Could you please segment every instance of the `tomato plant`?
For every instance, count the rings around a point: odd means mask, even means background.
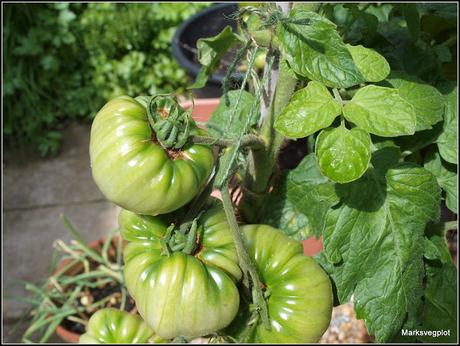
[[[98,114],[92,128],[90,150],[94,178],[107,198],[124,208],[118,220],[127,244],[125,252],[125,281],[142,317],[157,335],[178,342],[204,335],[213,341],[271,343],[317,343],[330,323],[332,305],[353,302],[357,318],[362,319],[377,342],[455,341],[457,336],[456,301],[457,271],[446,242],[446,231],[457,230],[457,86],[455,82],[456,24],[452,17],[453,4],[373,4],[265,3],[258,6],[242,6],[235,16],[239,25],[236,33],[228,26],[215,36],[197,40],[198,59],[203,66],[192,88],[202,88],[228,50],[237,46],[235,57],[224,80],[222,100],[203,130],[198,128],[190,117],[191,111],[183,109],[172,94],[111,100]],[[279,165],[285,144],[298,139],[306,140],[302,159],[287,170]],[[312,258],[303,255],[300,241],[312,236],[323,238],[323,251]],[[241,59],[248,63],[239,89],[230,91],[230,77]],[[219,190],[222,203],[209,200],[212,190]],[[441,208],[451,217],[440,219]],[[266,56],[260,72],[260,56]]]
[[[155,337],[154,333],[140,317],[129,313],[112,308],[103,308],[92,315],[88,323],[87,332],[80,337],[80,343],[89,344],[124,343],[147,343],[149,340],[162,341],[159,337]]]
[[[257,316],[248,316],[257,321],[248,328],[243,322],[244,318],[237,322],[240,329],[233,327],[240,335],[242,342],[269,343],[303,343],[316,342],[322,335],[329,325],[332,308],[332,289],[330,281],[326,274],[312,258],[303,255],[303,249],[300,243],[289,238],[281,232],[267,225],[246,225],[240,228],[250,255],[254,259],[256,267],[264,286],[264,295],[267,299],[268,314],[270,318],[271,331],[266,329]]]
[[[211,172],[214,160],[212,151],[209,147],[197,144],[188,145],[179,151],[165,149],[158,142],[157,138],[151,141],[153,133],[148,122],[147,112],[139,102],[130,97],[122,96],[113,99],[102,108],[95,117],[91,130],[90,154],[93,177],[99,187],[107,198],[120,206],[141,214],[157,215],[173,211],[188,203],[199,191],[203,187]],[[203,131],[192,127],[189,133],[200,133]]]
[[[227,326],[234,318],[239,306],[239,294],[234,281],[242,277],[237,262],[237,258],[231,234],[222,206],[212,207],[199,218],[199,223],[191,224],[193,229],[185,238],[182,232],[172,235],[167,221],[161,217],[143,216],[124,210],[120,213],[119,221],[124,239],[129,241],[124,254],[126,286],[136,301],[139,312],[159,336],[170,339],[180,336],[194,337],[204,335]]]

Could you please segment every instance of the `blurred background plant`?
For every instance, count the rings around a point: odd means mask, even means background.
[[[60,130],[67,120],[91,120],[97,111],[109,98],[122,94],[133,95],[162,92],[183,92],[189,81],[186,72],[177,65],[170,52],[171,39],[177,26],[185,19],[210,4],[208,3],[145,3],[128,4],[110,3],[67,3],[27,4],[5,4],[3,13],[4,31],[3,51],[4,123],[3,134],[6,149],[13,148],[31,149],[43,155],[58,153],[62,134]]]
[[[26,321],[28,325],[22,337],[22,342],[27,343],[37,342],[42,343],[47,342],[58,326],[77,336],[85,332],[88,321],[92,314],[104,307],[112,307],[131,312],[136,312],[134,302],[128,293],[124,284],[122,254],[123,242],[118,229],[113,229],[109,231],[105,239],[88,244],[84,242],[80,233],[75,227],[65,216],[61,216],[63,223],[73,238],[72,242],[67,243],[59,239],[55,239],[50,270],[50,275],[37,283],[26,281],[20,281],[28,292],[28,296],[6,296],[6,299],[17,300],[29,304],[29,309],[16,324],[16,328]]]

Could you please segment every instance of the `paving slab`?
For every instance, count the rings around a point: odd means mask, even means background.
[[[4,275],[4,294],[9,295],[19,295],[23,296],[26,292],[22,285],[15,284],[20,280],[36,282],[48,275],[50,266],[53,242],[58,238],[69,242],[72,238],[61,221],[59,215],[64,214],[75,226],[81,234],[83,239],[89,242],[103,237],[112,229],[117,227],[117,220],[119,208],[108,202],[97,202],[76,205],[24,210],[4,211],[4,223],[3,244],[5,244],[3,251],[4,261],[3,265]],[[26,305],[20,302],[4,300],[4,319],[13,320],[21,316],[26,310]]]
[[[4,328],[2,342],[6,344],[21,343],[21,339],[23,334],[28,326],[27,324],[7,323],[4,324]],[[57,343],[62,344],[63,342],[61,338],[57,334],[53,334],[48,340],[47,343]]]
[[[25,158],[21,157],[15,160],[10,153],[7,161],[4,165],[4,210],[24,209],[37,207],[52,206],[90,201],[103,201],[104,197],[93,180],[90,167],[89,150],[90,125],[73,125],[64,132],[64,139],[60,155],[51,158],[41,159],[37,156]]]

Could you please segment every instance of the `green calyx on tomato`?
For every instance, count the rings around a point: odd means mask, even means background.
[[[183,147],[189,138],[190,130],[193,125],[191,118],[193,108],[187,111],[182,108],[177,101],[176,98],[170,95],[158,95],[151,98],[148,104],[147,112],[151,127],[155,133],[157,139],[163,147],[168,149],[170,148],[179,149]]]
[[[241,274],[231,232],[221,205],[214,205],[204,212],[198,220],[196,227],[196,245],[193,252],[189,254],[180,251],[164,254],[162,241],[168,232],[168,226],[171,222],[167,216],[143,216],[124,210],[120,211],[119,222],[123,238],[128,241],[124,255],[125,266],[124,271],[125,281],[129,292],[136,302],[139,313],[149,325],[159,336],[170,339],[180,336],[189,337],[203,336],[226,327],[236,315],[239,305],[239,293],[235,282],[241,278]]]
[[[159,342],[166,341],[155,336],[154,333],[142,319],[140,316],[131,314],[127,312],[111,308],[106,308],[99,310],[93,314],[89,320],[86,333],[80,336],[79,344],[84,344],[136,343]]]
[[[139,101],[127,96],[120,96],[109,101],[97,114],[92,124],[90,142],[90,158],[93,177],[96,183],[106,198],[123,208],[139,214],[156,215],[168,213],[180,208],[192,200],[202,189],[206,183],[213,169],[214,163],[214,157],[212,147],[205,145],[187,143],[179,149],[166,149],[157,141],[156,136],[150,125],[145,100],[139,99]],[[205,131],[196,127],[190,118],[187,131],[191,135],[206,135]],[[164,129],[165,141],[170,141],[174,134]]]
[[[266,330],[260,319],[253,321],[249,327],[247,321],[252,317],[247,308],[240,310],[239,315],[228,329],[229,333],[241,338],[240,342],[269,343],[317,343],[329,325],[333,306],[333,299],[332,288],[329,278],[319,265],[311,258],[304,255],[301,243],[291,239],[279,231],[267,225],[245,225],[240,228],[249,254],[254,261],[261,280],[264,283],[271,329]]]

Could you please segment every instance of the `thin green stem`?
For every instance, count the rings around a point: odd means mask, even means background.
[[[338,89],[334,88],[332,90],[335,100],[342,105],[343,101]]]
[[[315,144],[316,140],[314,136],[315,135],[309,135],[307,139],[307,147],[308,153],[314,153],[315,151]]]
[[[83,241],[83,240],[78,232],[71,222],[65,216],[61,214],[60,217],[67,229],[71,234],[74,238],[75,240],[86,253],[92,258],[99,263],[104,263],[104,259],[94,250],[89,247],[85,241]]]
[[[250,124],[250,118],[252,120],[258,108],[260,101],[260,97],[262,93],[261,88],[256,91],[255,99],[250,110],[237,141],[235,145],[233,146],[221,157],[220,162],[219,169],[216,175],[215,186],[219,188],[225,186],[228,181],[230,176],[235,172],[235,164],[244,134],[248,131]],[[229,119],[227,126],[231,125],[231,121],[237,109],[249,75],[250,75],[249,71],[253,68],[257,51],[255,48],[250,55],[248,66],[248,72],[245,74],[242,85],[239,91],[237,100]],[[266,80],[268,73],[270,62],[265,67],[263,78],[263,80]]]
[[[98,268],[100,271],[104,273],[108,276],[113,278],[121,284],[123,283],[123,279],[122,278],[123,276],[121,272],[113,270],[104,265],[100,265]]]
[[[229,95],[228,97],[228,92],[230,88],[230,81],[238,63],[240,63],[244,55],[250,47],[252,41],[248,40],[247,40],[246,44],[237,51],[233,60],[227,71],[222,83],[223,93],[224,99],[227,106],[227,108],[230,104]]]
[[[227,147],[232,146],[237,144],[237,141],[230,139],[221,139],[212,137],[204,136],[194,136],[190,138],[192,143],[196,144],[217,145],[215,146]],[[265,144],[264,140],[256,135],[251,134],[247,134],[242,137],[241,142],[241,147],[263,148]]]
[[[124,311],[125,307],[127,298],[127,293],[124,276],[121,269],[122,269],[122,262],[123,238],[119,236],[118,240],[117,249],[117,257],[116,259],[117,267],[120,268],[120,273],[119,271],[121,282],[121,297],[120,310]]]
[[[279,72],[275,90],[267,116],[264,121],[260,130],[261,136],[265,141],[266,145],[264,149],[252,149],[248,155],[249,174],[245,177],[244,184],[244,189],[253,193],[245,193],[240,204],[244,216],[248,222],[258,222],[258,218],[262,213],[264,206],[264,201],[263,194],[267,192],[270,186],[270,182],[274,172],[277,169],[276,162],[279,150],[285,137],[274,129],[274,125],[276,118],[289,101],[296,87],[297,81],[287,70],[281,68]]]
[[[167,256],[169,257],[171,253],[171,251],[169,247],[169,242],[172,236],[172,233],[174,229],[174,224],[171,224],[167,229],[165,234],[161,240],[160,238],[160,244],[162,248],[162,254]]]
[[[109,266],[110,262],[109,258],[108,257],[108,250],[112,242],[112,237],[113,239],[114,235],[120,230],[116,228],[110,230],[106,237],[101,251],[101,255],[104,260],[104,263]]]
[[[253,302],[257,309],[263,322],[264,327],[268,330],[270,330],[270,325],[267,306],[264,297],[262,288],[263,286],[258,274],[256,268],[247,251],[240,231],[238,226],[230,196],[227,186],[225,186],[220,190],[222,198],[224,210],[231,230],[240,266],[245,276],[250,278],[252,282],[252,286],[254,302]]]
[[[194,219],[198,218],[201,214],[202,210],[209,198],[209,195],[212,193],[215,176],[214,174],[209,180],[207,184],[201,193],[193,199],[189,208],[185,216],[181,221],[181,225],[178,231],[185,235],[192,223]]]
[[[413,154],[413,151],[409,150],[406,150],[402,152],[400,156],[401,156],[401,160],[402,159]]]
[[[195,218],[193,222],[187,237],[186,242],[184,247],[182,250],[182,252],[188,255],[192,254],[194,250],[196,245],[197,229],[197,221]]]

